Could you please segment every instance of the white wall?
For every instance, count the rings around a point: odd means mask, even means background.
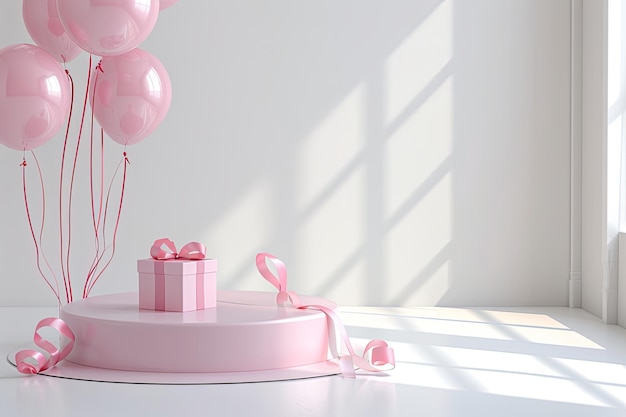
[[[205,241],[210,255],[219,258],[219,287],[271,290],[254,272],[254,255],[259,251],[273,252],[287,262],[292,290],[329,297],[342,304],[511,305],[567,305],[569,267],[570,1],[426,1],[326,0],[311,2],[282,0],[213,2],[182,0],[162,13],[156,28],[143,46],[165,63],[173,82],[174,98],[168,118],[150,138],[129,149],[131,164],[116,259],[93,293],[132,290],[136,287],[135,259],[146,256],[152,240],[166,235],[181,243],[191,240]],[[0,152],[1,233],[0,260],[5,272],[0,280],[0,305],[54,303],[36,272],[20,194],[20,153],[3,148]],[[0,45],[30,41],[21,21],[20,2],[14,0],[0,4]],[[88,215],[77,209],[76,260],[74,279],[79,283],[91,240],[85,237]],[[60,136],[36,152],[55,182]],[[86,55],[68,66],[78,82],[84,82]],[[118,158],[122,149],[111,144],[111,158]],[[77,195],[84,200],[89,190],[84,186]],[[47,238],[55,241],[53,228]]]
[[[603,236],[603,211],[606,207],[603,203],[602,180],[604,127],[606,119],[604,65],[604,1],[583,1],[583,22],[582,115],[582,263],[582,308],[596,315],[602,316],[602,307],[603,271],[602,258],[603,250],[606,246]]]

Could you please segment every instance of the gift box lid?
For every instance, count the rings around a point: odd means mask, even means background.
[[[142,273],[155,273],[156,263],[163,263],[163,274],[180,275],[184,275],[197,274],[199,267],[204,267],[204,273],[217,272],[217,259],[207,259],[193,260],[177,258],[177,259],[159,260],[152,258],[137,260],[137,272]]]

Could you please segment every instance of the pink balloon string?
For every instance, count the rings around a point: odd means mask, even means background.
[[[75,149],[69,184],[67,215],[67,244],[65,258],[66,281],[69,292],[68,302],[73,301],[73,295],[72,291],[70,267],[71,251],[72,223],[72,215],[73,193],[74,185],[75,181],[77,164],[79,152],[84,126],[85,118],[89,96],[89,87],[91,80],[92,55],[90,55],[88,67],[87,85],[86,85],[81,116]]]
[[[105,164],[104,157],[104,130],[100,128],[100,162],[98,197],[97,202],[95,196],[97,188],[94,184],[94,154],[94,125],[95,113],[94,113],[96,94],[91,95],[91,119],[90,142],[90,188],[92,221],[95,243],[95,251],[93,259],[83,286],[83,298],[88,297],[93,287],[112,262],[116,251],[118,231],[125,193],[127,174],[127,167],[130,163],[127,153],[124,149],[123,155],[114,172],[105,195],[104,177],[105,179],[104,168]],[[111,243],[107,243],[107,222],[110,209],[111,193],[121,168],[122,174],[120,196],[114,223]],[[101,59],[95,68],[93,79],[93,88],[90,84],[91,78],[88,82],[88,91],[90,87],[95,93],[100,74],[104,72]]]
[[[346,329],[337,313],[332,309],[326,306],[315,304],[305,304],[301,302],[299,296],[294,292],[287,290],[287,272],[285,264],[273,255],[266,253],[259,253],[256,257],[256,266],[261,275],[279,291],[276,301],[278,305],[284,305],[290,302],[296,309],[316,309],[321,311],[325,314],[332,325],[338,332],[349,353],[343,356],[337,352],[332,352],[339,360],[340,368],[344,377],[351,378],[356,377],[356,368],[372,372],[379,372],[393,369],[395,365],[395,357],[393,349],[383,340],[372,340],[366,346],[362,355],[357,355],[353,347]],[[269,259],[278,275],[277,277],[269,268],[267,263]],[[329,327],[329,334],[334,340],[334,334]],[[331,343],[331,352],[335,344]]]
[[[90,159],[89,157],[90,185],[91,211],[96,247],[96,254],[100,250],[99,246],[100,242],[98,234],[102,217],[104,182],[104,136],[102,131],[100,137],[100,151],[101,155],[100,162],[100,180],[98,206],[98,213],[96,217],[96,206],[94,194],[94,152],[94,113],[93,109],[95,104],[95,95],[91,100],[90,141]],[[98,81],[98,72],[96,72],[94,79],[94,89]]]
[[[71,97],[67,123],[61,158],[59,186],[59,219],[60,261],[61,271],[63,280],[66,298],[66,302],[70,302],[70,292],[68,288],[68,284],[64,260],[64,233],[65,233],[63,220],[63,194],[65,157],[66,157],[70,129],[73,112],[74,96],[74,82],[68,70],[66,68],[66,73],[70,82]]]
[[[42,237],[45,221],[45,192],[42,172],[38,161],[33,151],[31,152],[37,171],[41,188],[42,213],[39,234],[39,238],[37,238],[33,224],[28,196],[26,170],[28,165],[25,156],[20,165],[22,168],[22,180],[23,196],[27,220],[31,236],[35,247],[36,265],[38,272],[52,291],[59,304],[61,303],[57,279],[44,254],[41,248]],[[48,268],[52,273],[52,278],[57,285],[53,286],[51,280],[47,277],[42,268],[41,261],[43,259]]]
[[[95,251],[94,256],[83,287],[83,298],[87,297],[92,278],[93,277],[101,259],[102,259],[101,252],[100,226],[103,221],[104,183],[104,133],[100,128],[100,175],[98,199],[98,208],[96,216],[96,209],[94,179],[94,117],[95,95],[91,96],[90,131],[90,151],[89,156],[90,196],[91,206],[92,224],[94,235]],[[101,72],[101,59],[96,66],[96,71],[94,71],[93,88],[95,89],[98,83],[99,72]],[[90,79],[87,88],[91,88]],[[102,243],[106,247],[106,240]]]
[[[85,285],[84,298],[88,297],[93,287],[109,266],[113,259],[116,251],[117,240],[117,236],[121,215],[125,193],[127,174],[127,167],[130,163],[126,152],[124,150],[123,157],[119,162],[111,181],[106,196],[104,207],[103,223],[102,225],[105,250],[100,253],[95,264],[89,272]],[[104,233],[106,226],[106,222],[109,204],[112,188],[120,167],[122,167],[122,175],[120,195],[115,220],[110,248],[110,254],[101,270],[97,272],[97,267],[100,265],[109,246],[106,245],[106,237]]]
[[[54,366],[68,356],[73,347],[75,341],[75,337],[69,326],[61,319],[52,317],[41,320],[36,326],[33,339],[35,344],[47,353],[45,354],[38,350],[30,349],[21,350],[15,354],[15,361],[18,371],[25,374],[36,374],[44,371]],[[45,327],[50,327],[56,330],[65,340],[65,344],[59,342],[59,347],[44,338],[39,334],[39,330]]]

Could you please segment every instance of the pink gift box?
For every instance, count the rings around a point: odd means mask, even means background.
[[[217,259],[203,259],[199,260],[177,259],[159,260],[150,258],[137,261],[137,268],[139,275],[139,308],[160,311],[175,311],[180,312],[213,308],[216,306],[216,281]]]

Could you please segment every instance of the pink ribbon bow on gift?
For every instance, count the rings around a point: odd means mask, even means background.
[[[323,305],[305,304],[301,302],[299,296],[294,292],[287,290],[287,272],[285,264],[273,255],[266,253],[259,253],[256,257],[256,265],[258,270],[265,279],[278,289],[276,300],[278,305],[285,305],[289,301],[296,309],[316,309],[322,311],[333,324],[335,328],[339,330],[341,338],[349,353],[348,355],[343,355],[333,352],[338,358],[343,377],[353,378],[356,376],[355,369],[361,369],[373,372],[379,372],[393,369],[395,365],[395,357],[393,349],[383,340],[372,340],[366,346],[362,356],[357,355],[351,343],[346,329],[339,317],[333,310]],[[267,259],[271,262],[279,276],[274,275],[267,265]],[[335,345],[331,342],[332,351]],[[329,334],[333,337],[333,333],[329,330]]]
[[[164,238],[155,240],[150,250],[151,257],[158,260],[179,259],[199,260],[205,258],[206,250],[205,246],[198,242],[190,242],[184,245],[179,252],[178,252],[174,242],[167,238]]]

